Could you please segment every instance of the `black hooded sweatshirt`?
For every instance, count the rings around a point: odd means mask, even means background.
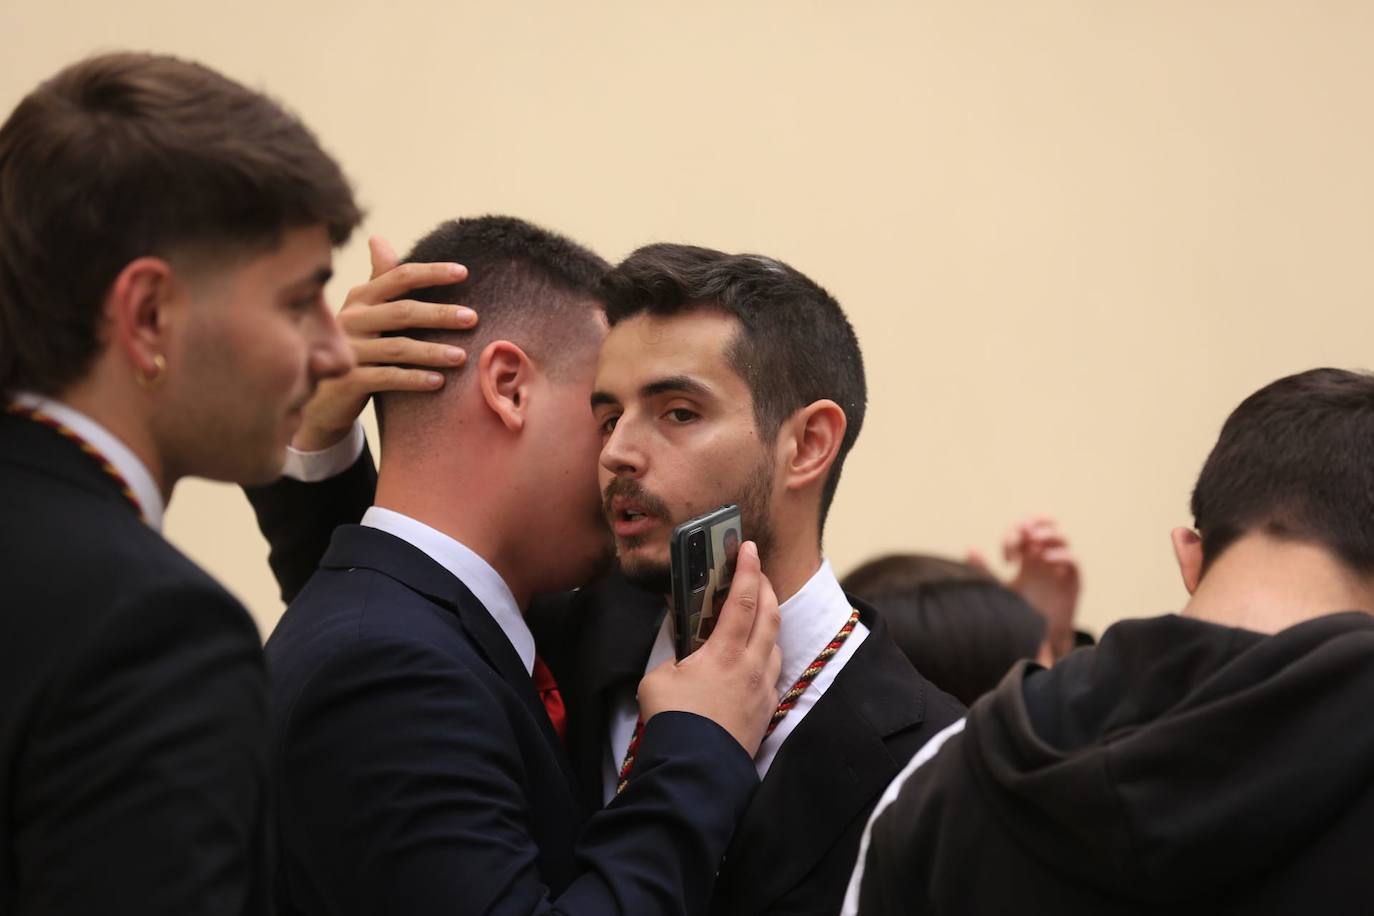
[[[1303,622],[1272,637],[1175,616],[1122,622],[1109,629],[1098,647],[1073,653],[1051,671],[1023,662],[970,711],[964,732],[954,735],[930,761],[910,772],[893,802],[874,820],[860,883],[860,914],[948,914],[1374,914],[1374,617],[1349,612]]]

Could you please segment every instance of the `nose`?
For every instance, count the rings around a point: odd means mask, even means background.
[[[618,477],[638,478],[643,475],[646,464],[645,455],[632,434],[631,424],[622,416],[603,443],[600,455],[600,462],[603,468]]]
[[[322,302],[319,320],[313,323],[314,329],[310,343],[310,370],[315,379],[319,380],[342,376],[351,370],[356,362],[351,345],[332,310]]]

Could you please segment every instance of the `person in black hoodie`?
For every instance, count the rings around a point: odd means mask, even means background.
[[[1118,622],[1095,647],[1074,652],[1050,671],[1022,661],[997,688],[927,746],[888,789],[869,823],[844,908],[845,914],[1125,913],[1369,913],[1374,906],[1374,730],[1367,721],[1374,688],[1374,375],[1320,368],[1276,381],[1247,398],[1227,421],[1192,494],[1194,529],[1175,529],[1172,540],[1190,599],[1182,615]]]

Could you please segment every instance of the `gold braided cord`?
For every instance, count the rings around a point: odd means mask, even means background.
[[[12,404],[7,407],[7,413],[29,419],[54,431],[70,441],[95,462],[103,472],[117,483],[122,494],[135,509],[142,521],[147,522],[147,518],[140,503],[128,482],[115,466],[98,450],[72,429],[46,413],[36,409],[17,404]]]
[[[851,615],[832,640],[828,643],[783,696],[768,725],[765,736],[770,735],[795,706],[797,701],[843,645],[858,624],[860,615],[857,609],[852,609]],[[637,723],[618,774],[617,795],[625,789],[636,758],[644,726],[642,717]]]

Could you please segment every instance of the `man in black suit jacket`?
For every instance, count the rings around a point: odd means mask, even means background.
[[[634,686],[647,668],[670,655],[663,596],[667,589],[667,539],[673,525],[724,502],[741,505],[746,536],[758,540],[768,574],[783,599],[783,693],[855,616],[849,635],[764,743],[754,764],[763,781],[723,861],[711,905],[715,914],[833,913],[840,905],[866,817],[887,782],[930,736],[960,716],[961,706],[913,670],[870,609],[844,596],[820,553],[821,528],[843,461],[862,423],[866,392],[858,344],[837,303],[817,285],[781,262],[681,246],[651,246],[613,270],[604,286],[612,329],[602,351],[592,402],[602,434],[600,461],[605,513],[615,529],[622,572],[566,598],[537,602],[528,619],[567,695],[573,756],[588,809],[613,800],[635,725]],[[253,496],[277,575],[288,592],[300,582],[333,522],[356,517],[371,482],[371,462],[365,451],[347,471],[320,484],[284,481]]]
[[[259,914],[268,908],[266,685],[257,628],[236,600],[160,536],[163,510],[179,477],[195,474],[248,484],[274,478],[315,381],[349,370],[351,354],[321,293],[333,245],[350,233],[359,216],[341,173],[301,124],[266,98],[197,65],[151,54],[109,54],[74,64],[31,92],[0,128],[0,605],[0,913]]]
[[[605,323],[595,293],[605,262],[566,239],[511,218],[485,217],[442,225],[418,244],[415,261],[461,260],[472,273],[464,293],[482,312],[479,330],[463,340],[476,357],[439,395],[388,394],[380,405],[386,456],[373,505],[358,524],[338,529],[320,567],[287,611],[266,646],[273,677],[278,832],[282,859],[277,899],[284,914],[691,914],[705,912],[715,868],[758,781],[750,761],[776,701],[770,686],[777,667],[777,606],[750,545],[716,635],[690,666],[664,667],[638,683],[645,719],[638,771],[616,802],[587,819],[563,743],[565,709],[522,614],[532,595],[585,582],[609,557],[593,466],[600,441],[585,401]],[[392,298],[407,272],[381,270],[365,297]]]

